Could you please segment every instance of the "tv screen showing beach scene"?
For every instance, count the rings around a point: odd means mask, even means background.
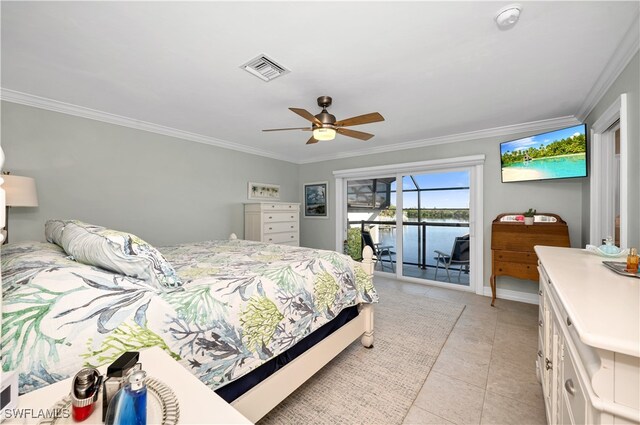
[[[587,177],[586,138],[586,124],[579,125],[503,143],[500,144],[502,173],[502,182],[512,182],[583,177]]]

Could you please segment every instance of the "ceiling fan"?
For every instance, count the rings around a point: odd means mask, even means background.
[[[318,106],[322,107],[322,111],[315,116],[306,110],[298,108],[288,108],[293,112],[313,123],[311,127],[268,129],[262,131],[279,131],[292,130],[313,131],[312,135],[306,144],[313,144],[323,140],[334,140],[336,133],[366,141],[373,137],[373,134],[343,128],[346,127],[384,121],[384,117],[379,113],[375,112],[337,121],[334,115],[331,114],[325,109],[332,104],[332,98],[329,96],[322,96],[317,99]]]

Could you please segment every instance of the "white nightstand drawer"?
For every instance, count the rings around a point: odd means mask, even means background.
[[[285,233],[278,233],[266,235],[265,236],[264,242],[271,243],[276,243],[293,242],[298,240],[298,232],[287,232]]]
[[[275,222],[271,223],[265,223],[263,232],[266,234],[285,232],[294,232],[298,230],[298,222]]]
[[[264,222],[267,223],[279,222],[296,221],[298,216],[298,213],[278,212],[272,212],[274,213],[264,212]]]

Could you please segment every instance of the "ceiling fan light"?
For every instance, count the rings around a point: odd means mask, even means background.
[[[315,139],[320,141],[331,140],[335,139],[336,135],[336,130],[332,128],[317,128],[313,130],[313,136]]]

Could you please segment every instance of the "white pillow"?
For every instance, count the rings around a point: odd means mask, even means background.
[[[117,273],[151,282],[162,287],[173,287],[180,286],[181,282],[173,268],[156,248],[132,234],[113,230],[77,221],[70,221],[64,227],[61,240],[63,249],[76,261],[86,264],[103,268]]]
[[[68,221],[58,220],[48,220],[45,224],[45,237],[47,242],[52,243],[62,247],[61,243],[63,230],[65,226]]]

